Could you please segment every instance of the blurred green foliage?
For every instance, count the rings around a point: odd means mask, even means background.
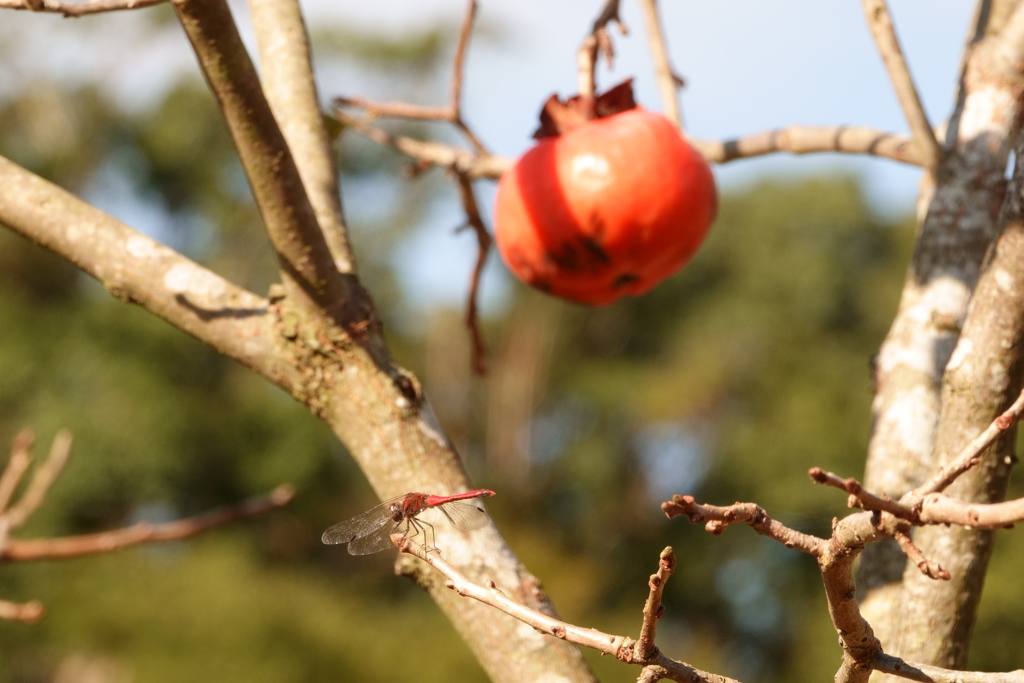
[[[840,657],[813,560],[738,528],[717,539],[682,520],[665,521],[657,504],[673,492],[693,493],[710,502],[755,501],[792,526],[822,535],[845,509],[842,495],[810,484],[805,471],[815,465],[853,476],[862,472],[872,399],[869,361],[891,321],[912,244],[913,221],[886,222],[873,215],[854,180],[828,178],[787,183],[771,182],[722,197],[721,214],[705,246],[689,267],[645,297],[594,310],[557,302],[516,285],[507,312],[488,322],[496,373],[480,381],[445,368],[468,368],[463,331],[450,312],[438,311],[428,329],[388,324],[397,359],[421,375],[449,432],[456,434],[478,483],[500,491],[488,504],[519,557],[541,578],[566,619],[617,633],[636,634],[649,575],[663,546],[674,545],[681,562],[667,589],[658,645],[669,654],[713,671],[760,681],[821,680],[832,676]],[[185,542],[63,562],[0,567],[0,598],[44,601],[50,614],[35,626],[0,622],[0,683],[82,680],[265,682],[483,681],[485,676],[439,612],[417,588],[393,576],[389,554],[356,558],[318,543],[322,529],[375,503],[361,475],[328,429],[281,392],[138,308],[126,306],[60,260],[6,232],[0,232],[0,444],[28,425],[40,432],[39,453],[60,426],[75,434],[73,458],[24,536],[81,533],[191,514],[293,482],[299,494],[289,509]],[[43,84],[0,108],[0,152],[127,219],[160,215],[147,225],[155,236],[255,291],[265,291],[276,271],[245,181],[210,96],[196,83],[182,82],[152,110],[127,115],[92,88],[68,92]],[[440,190],[438,179],[398,180],[403,160],[345,134],[340,143],[343,183],[361,269],[387,320],[398,321],[406,309],[389,258]],[[1021,668],[1024,538],[1008,531],[999,538],[976,635],[972,668]],[[486,408],[503,400],[501,376],[522,375],[523,356],[507,351],[516,331],[531,323],[546,334],[522,425]],[[437,31],[417,39],[358,48],[387,67],[393,60],[440,64]],[[636,669],[586,653],[604,681],[635,681]],[[491,457],[489,434],[511,429],[507,458]]]

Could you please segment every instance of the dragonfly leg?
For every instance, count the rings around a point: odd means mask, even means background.
[[[433,551],[437,551],[439,555],[440,553],[439,549],[436,546],[436,530],[432,524],[424,520],[419,520],[420,523],[426,527],[429,527],[430,531],[431,543],[427,547],[427,552]],[[424,530],[425,541],[426,539],[425,528]]]

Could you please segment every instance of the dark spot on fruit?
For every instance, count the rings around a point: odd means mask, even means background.
[[[572,272],[579,271],[582,265],[579,253],[575,247],[570,243],[563,243],[559,251],[549,251],[545,256],[545,260],[554,264],[560,269]]]
[[[580,241],[589,255],[600,264],[606,265],[610,263],[610,259],[608,255],[604,250],[598,240],[589,236],[583,236]]]
[[[631,273],[621,273],[612,284],[612,290],[618,290],[628,285],[639,281],[639,276]]]
[[[606,232],[606,224],[598,213],[592,213],[589,221],[590,233],[596,240],[602,240]]]

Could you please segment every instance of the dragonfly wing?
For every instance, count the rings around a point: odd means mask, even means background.
[[[464,501],[453,501],[438,507],[440,511],[457,530],[464,531],[472,531],[481,528],[487,524],[489,518],[483,510],[472,503]]]
[[[389,513],[389,506],[403,497],[398,497],[384,502],[356,516],[332,526],[323,533],[321,541],[325,544],[338,544],[350,542],[360,537],[369,535],[379,528],[391,521]]]
[[[391,535],[395,532],[399,525],[398,523],[391,522],[384,525],[367,535],[359,537],[349,542],[348,548],[348,552],[353,555],[367,555],[383,551],[389,548],[395,549],[395,545],[391,540]]]

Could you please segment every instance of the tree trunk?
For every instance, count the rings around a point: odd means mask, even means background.
[[[980,3],[966,50],[957,104],[947,130],[944,160],[934,177],[924,177],[919,202],[920,233],[897,315],[875,363],[878,390],[873,406],[874,421],[865,476],[867,488],[898,497],[913,488],[1008,405],[1019,388],[1016,342],[997,328],[985,331],[999,307],[1009,303],[1004,295],[992,298],[1009,271],[991,262],[968,313],[968,305],[982,269],[983,258],[1012,212],[999,213],[1006,197],[1005,171],[1009,152],[1018,139],[1022,86],[1020,62],[1024,49],[1024,13],[1015,0]],[[907,563],[894,542],[873,544],[865,551],[859,574],[863,612],[888,652],[925,664],[963,667],[991,546],[989,533],[934,527],[917,533],[926,555],[951,571],[954,580],[941,584],[923,577],[916,566]],[[958,483],[956,494],[970,500],[990,500],[1003,494],[1008,465],[979,468]],[[1004,252],[1009,254],[1015,229],[1007,229]],[[986,373],[997,367],[1003,368],[998,381]]]

